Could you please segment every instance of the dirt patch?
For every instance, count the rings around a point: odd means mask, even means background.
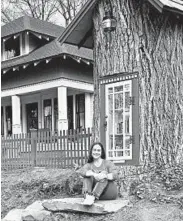
[[[17,170],[6,172],[8,171],[2,171],[1,178],[1,216],[4,217],[7,213],[9,211],[14,208],[25,208],[32,203],[37,200],[55,198],[62,198],[71,194],[78,195],[81,191],[81,184],[79,183],[77,184],[79,181],[74,171],[67,169],[53,169],[35,168],[33,169],[27,169]]]
[[[1,213],[2,219],[12,208],[25,208],[32,203],[37,200],[47,199],[54,198],[62,198],[72,196],[81,197],[81,180],[73,170],[67,169],[54,169],[36,168],[31,169],[17,170],[10,172],[2,171],[1,182],[1,200],[2,204],[1,209]],[[48,220],[53,221],[63,220],[84,221],[95,221],[93,220],[101,221],[105,220],[126,221],[128,220],[133,221],[183,221],[183,210],[179,204],[165,201],[159,202],[161,201],[152,202],[147,199],[139,200],[133,196],[129,196],[130,202],[129,206],[124,208],[116,213],[112,214],[96,216],[97,215],[92,215],[73,213],[56,213]],[[174,191],[176,192],[170,193],[174,196],[180,195],[180,192]]]

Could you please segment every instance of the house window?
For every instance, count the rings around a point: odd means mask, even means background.
[[[6,106],[6,120],[7,134],[10,135],[12,134],[12,107],[10,106]]]
[[[52,110],[51,99],[46,99],[48,100],[44,100],[43,104],[44,112],[44,128],[46,129],[50,129],[51,131],[52,127]]]
[[[4,42],[4,58],[5,60],[21,55],[20,50],[20,46],[21,48],[20,39],[21,39],[20,36],[16,36],[16,38],[10,37],[12,38],[10,38]]]
[[[107,123],[106,138],[107,154],[107,158],[111,160],[116,160],[116,161],[132,159],[132,141],[131,143],[132,135],[132,107],[130,104],[130,99],[132,95],[132,81],[122,81],[114,83],[107,84],[105,89],[106,93],[106,109]]]
[[[85,95],[83,94],[80,94],[76,95],[76,128],[81,129],[81,128],[85,128]]]
[[[32,103],[26,104],[26,108],[27,120],[27,131],[29,134],[30,130],[35,129],[37,130],[38,128],[38,103],[36,102],[37,103]]]
[[[54,130],[57,131],[58,129],[58,99],[56,98],[54,98]]]

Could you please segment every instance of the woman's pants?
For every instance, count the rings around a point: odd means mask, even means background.
[[[114,181],[109,181],[106,179],[104,179],[100,181],[95,180],[95,178],[93,177],[85,177],[83,181],[83,192],[84,194],[89,193],[87,194],[92,194],[94,195],[96,199],[105,200],[113,200],[117,198],[118,194],[118,192],[116,184],[115,185]]]

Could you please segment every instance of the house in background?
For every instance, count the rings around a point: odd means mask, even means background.
[[[93,57],[93,51],[89,49],[68,44],[61,45],[57,40],[64,30],[64,28],[50,23],[26,16],[17,19],[1,27],[1,69],[2,73],[1,84],[1,134],[5,136],[13,134],[26,133],[33,129],[48,129],[52,131],[82,128],[87,128],[92,126],[93,106],[93,69],[92,65]]]

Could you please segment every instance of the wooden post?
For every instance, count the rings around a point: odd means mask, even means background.
[[[36,166],[37,161],[36,163],[37,158],[36,160],[37,150],[37,130],[35,129],[30,129],[31,135],[31,157],[32,165],[35,166]]]

